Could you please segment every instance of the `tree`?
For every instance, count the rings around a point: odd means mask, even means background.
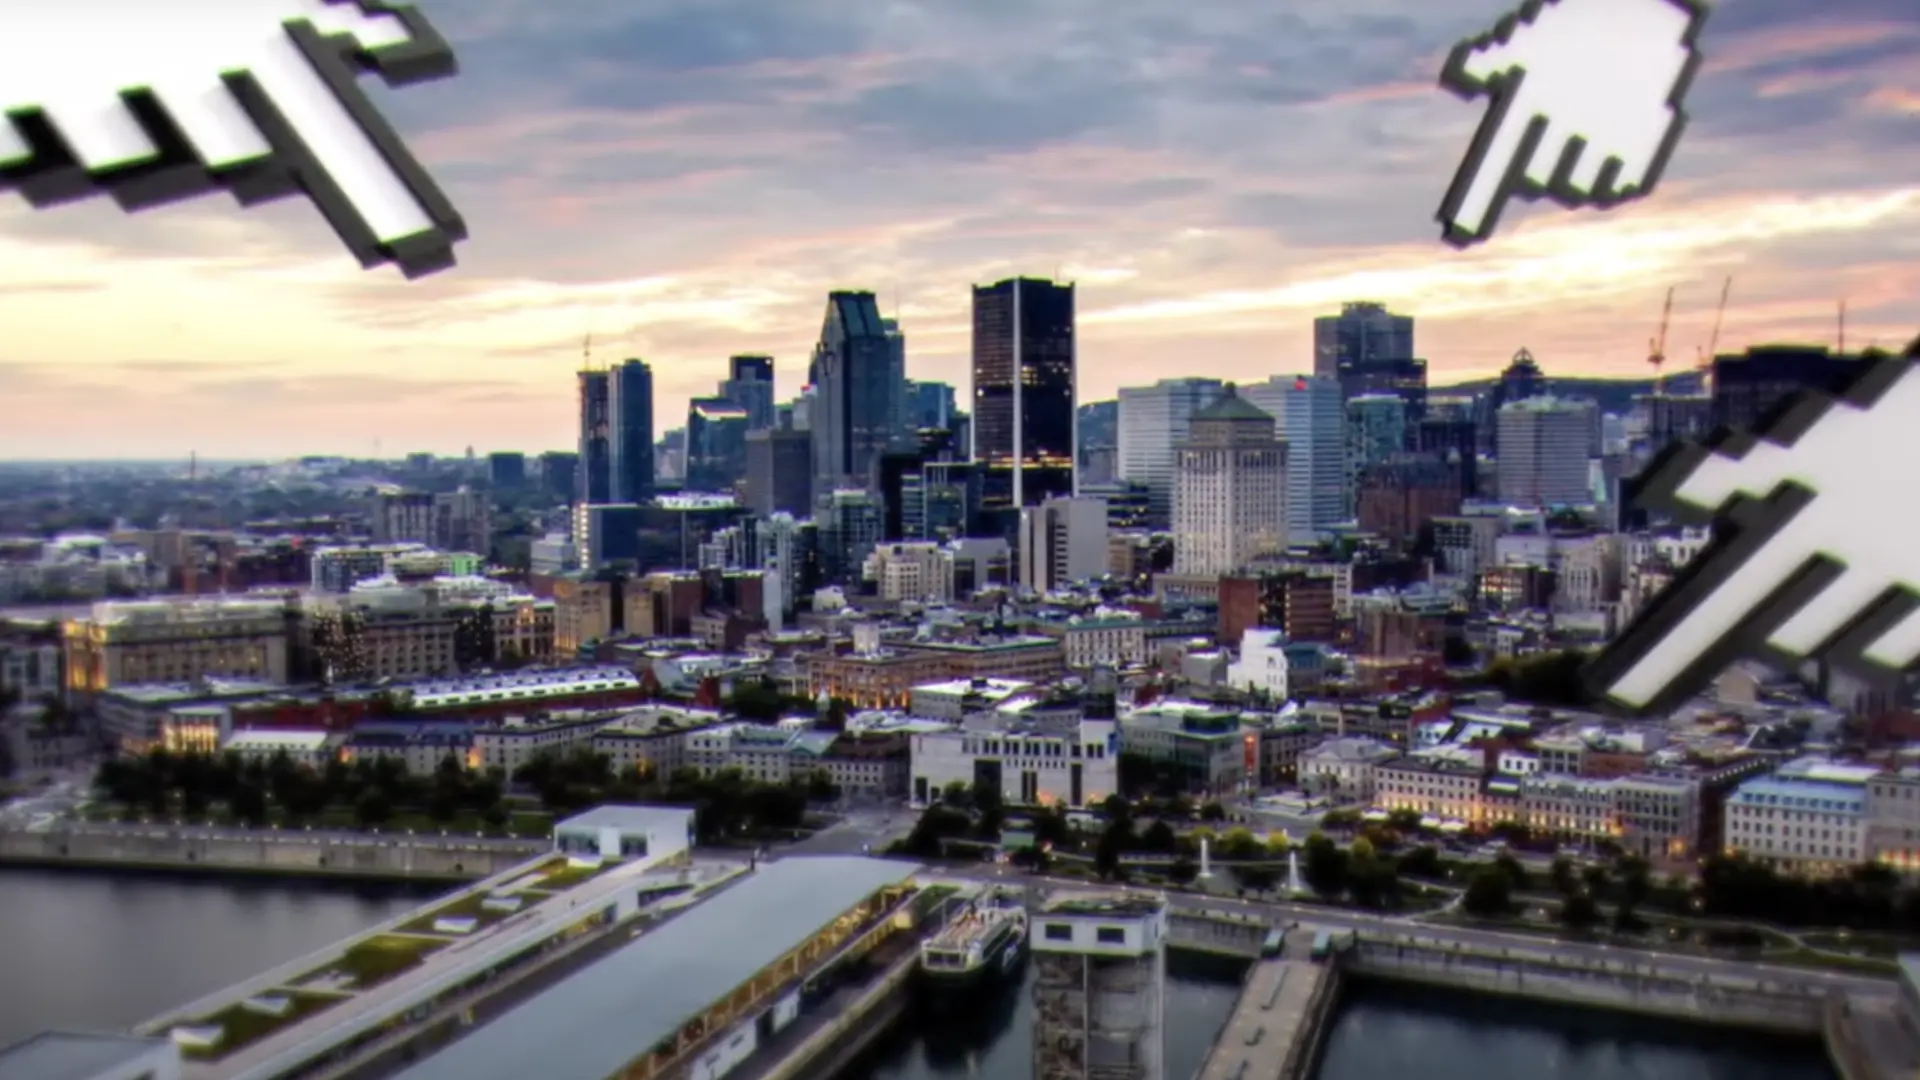
[[[392,801],[381,788],[370,788],[360,795],[353,807],[356,823],[363,828],[375,828],[383,825],[391,819],[394,811]]]
[[[268,804],[266,790],[255,782],[243,782],[234,788],[228,799],[229,809],[238,820],[247,825],[257,827],[265,824],[268,818]]]
[[[1525,891],[1530,883],[1530,877],[1522,864],[1512,854],[1502,853],[1493,861],[1492,868],[1504,876],[1511,891]]]
[[[1563,896],[1571,896],[1577,888],[1579,881],[1575,866],[1572,860],[1565,856],[1558,856],[1552,861],[1549,872],[1549,880],[1554,890]]]
[[[1178,846],[1178,839],[1172,827],[1164,820],[1156,820],[1141,833],[1140,846],[1143,851],[1158,854],[1174,854]]]
[[[1094,855],[1095,870],[1103,879],[1114,880],[1120,876],[1120,860],[1128,845],[1131,831],[1127,823],[1117,820],[1109,823],[1098,839]]]
[[[1319,896],[1329,898],[1340,896],[1347,888],[1348,853],[1337,846],[1324,833],[1314,832],[1307,840],[1304,847],[1305,855],[1301,873],[1306,885]]]
[[[1167,875],[1170,881],[1177,885],[1189,885],[1197,878],[1198,866],[1189,858],[1181,856],[1168,866]]]
[[[738,682],[726,703],[728,710],[743,719],[770,723],[779,720],[784,714],[787,702],[785,697],[771,681],[766,679],[757,679]]]
[[[1477,917],[1492,918],[1507,915],[1511,909],[1513,886],[1512,878],[1494,865],[1478,869],[1470,880],[1461,900],[1462,908],[1468,913]]]
[[[1575,930],[1587,930],[1599,922],[1601,914],[1595,899],[1590,893],[1583,891],[1576,891],[1565,896],[1560,906],[1559,917],[1563,925]]]

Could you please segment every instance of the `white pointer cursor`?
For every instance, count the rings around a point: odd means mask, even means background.
[[[394,262],[409,279],[453,265],[453,245],[467,237],[462,218],[357,83],[364,70],[395,86],[451,75],[456,67],[453,51],[416,9],[372,0],[0,0],[0,187],[16,188],[38,208],[106,192],[128,211],[227,189],[245,206],[304,192],[364,267]]]
[[[1441,86],[1468,100],[1486,96],[1490,105],[1438,213],[1445,241],[1462,249],[1490,238],[1507,201],[1515,195],[1531,200],[1545,196],[1567,208],[1607,208],[1652,193],[1688,120],[1682,106],[1700,57],[1695,43],[1709,10],[1700,0],[1529,0],[1486,35],[1460,43],[1452,50],[1440,78]]]

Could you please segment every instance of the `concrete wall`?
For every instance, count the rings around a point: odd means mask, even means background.
[[[1597,963],[1444,944],[1361,939],[1343,958],[1343,968],[1352,974],[1393,978],[1490,993],[1649,1014],[1674,1019],[1805,1034],[1821,1034],[1828,998],[1826,992],[1791,982],[1770,982],[1761,977],[1739,981],[1659,967],[1622,951],[1623,959]]]
[[[1266,937],[1274,927],[1269,921],[1258,917],[1222,912],[1199,912],[1188,910],[1173,910],[1168,912],[1168,932],[1166,943],[1169,948],[1209,952],[1240,957],[1257,957]]]
[[[182,830],[81,826],[65,830],[40,832],[0,831],[0,864],[146,869],[352,877],[403,880],[472,880],[504,872],[550,849],[544,841],[509,841],[433,836],[393,836],[233,830]]]

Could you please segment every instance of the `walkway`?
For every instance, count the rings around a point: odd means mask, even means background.
[[[1301,1067],[1304,1046],[1312,1040],[1323,1017],[1323,990],[1334,973],[1330,964],[1313,962],[1309,956],[1314,928],[1298,926],[1289,931],[1285,956],[1258,962],[1250,973],[1232,1014],[1209,1052],[1198,1075],[1199,1080],[1290,1080],[1289,1073]]]

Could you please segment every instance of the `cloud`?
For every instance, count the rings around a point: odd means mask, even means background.
[[[911,373],[967,386],[968,285],[1018,273],[1061,274],[1079,281],[1083,397],[1181,370],[1246,380],[1308,366],[1310,318],[1346,299],[1378,299],[1419,317],[1418,341],[1438,379],[1486,375],[1524,344],[1552,371],[1638,375],[1666,288],[1676,287],[1675,354],[1705,342],[1722,279],[1735,277],[1721,344],[1834,337],[1838,301],[1848,300],[1849,340],[1907,340],[1920,322],[1920,138],[1920,31],[1907,0],[1724,0],[1709,21],[1687,136],[1655,198],[1606,215],[1519,207],[1494,243],[1465,254],[1440,245],[1433,212],[1481,113],[1434,87],[1441,56],[1504,13],[1500,0],[1221,0],[1171,7],[1162,0],[901,0],[881,6],[854,0],[422,0],[461,54],[460,78],[401,91],[373,91],[464,212],[473,235],[456,270],[415,282],[358,270],[310,208],[297,200],[242,212],[222,197],[130,216],[105,201],[37,212],[0,202],[0,313],[14,350],[0,356],[0,391],[25,423],[0,423],[0,454],[37,456],[239,453],[569,446],[574,372],[590,333],[596,360],[643,355],[655,364],[661,429],[677,425],[688,397],[710,392],[731,352],[774,353],[785,391],[797,389],[829,288],[873,288],[907,328]]]

